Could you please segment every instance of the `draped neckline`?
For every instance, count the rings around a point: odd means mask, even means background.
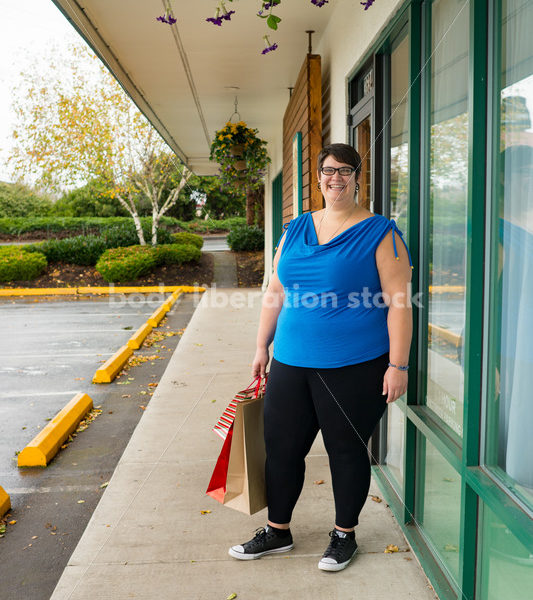
[[[325,247],[337,240],[346,233],[351,231],[355,228],[367,221],[369,221],[378,216],[375,214],[360,221],[354,224],[338,234],[331,239],[327,242],[323,244],[319,244],[316,228],[312,216],[315,211],[307,213],[308,217],[308,225],[310,226],[314,240],[311,244],[307,244],[308,246],[321,247]]]

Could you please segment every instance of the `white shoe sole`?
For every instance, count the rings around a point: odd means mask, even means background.
[[[258,553],[254,554],[247,554],[236,551],[232,546],[227,553],[234,558],[241,560],[251,560],[258,559],[267,554],[280,553],[286,552],[292,550],[295,544],[290,544],[290,545],[275,549],[273,549]]]
[[[350,559],[342,563],[326,563],[319,560],[318,567],[320,570],[331,571],[339,571],[345,569],[351,561],[357,552],[357,548],[350,558]]]

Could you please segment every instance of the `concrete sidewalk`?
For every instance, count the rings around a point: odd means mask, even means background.
[[[296,546],[292,552],[255,561],[237,561],[226,554],[229,546],[250,539],[254,530],[266,523],[266,509],[250,517],[222,506],[204,494],[222,442],[210,429],[236,391],[250,382],[249,367],[253,354],[260,304],[259,290],[218,290],[205,293],[143,417],[137,427],[96,510],[52,595],[52,600],[154,599],[223,600],[235,592],[237,600],[291,599],[344,600],[355,598],[367,600],[400,599],[432,600],[436,597],[385,503],[366,502],[356,533],[360,551],[346,571],[330,574],[317,570],[317,563],[328,542],[334,516],[328,460],[320,439],[315,442],[307,461],[306,482],[291,525]],[[382,553],[388,544],[397,544],[401,552],[389,554]],[[323,479],[324,485],[315,485],[313,481]],[[373,483],[371,493],[380,494]]]

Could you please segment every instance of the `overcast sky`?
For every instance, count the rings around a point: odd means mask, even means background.
[[[10,179],[5,163],[11,144],[11,131],[14,123],[11,106],[14,88],[20,79],[20,72],[52,44],[66,48],[72,41],[81,39],[56,7],[51,0],[0,0],[0,181],[9,181]]]

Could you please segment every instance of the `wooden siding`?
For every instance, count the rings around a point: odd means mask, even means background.
[[[294,135],[300,131],[302,135],[302,190],[303,194],[302,208],[303,212],[320,209],[323,205],[321,194],[317,188],[317,177],[316,168],[317,158],[322,146],[322,102],[321,59],[319,55],[308,54],[299,73],[283,119],[283,200],[282,215],[284,223],[293,218],[293,172],[292,147]]]

